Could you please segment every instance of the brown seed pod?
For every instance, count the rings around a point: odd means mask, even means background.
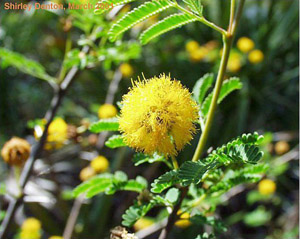
[[[13,166],[22,166],[26,161],[29,157],[31,148],[30,149],[30,144],[25,140],[17,137],[13,137],[13,138],[6,142],[3,147],[1,151],[1,155],[5,162]]]

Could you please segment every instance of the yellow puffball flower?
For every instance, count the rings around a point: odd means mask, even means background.
[[[253,41],[250,39],[246,37],[243,37],[239,38],[237,42],[237,46],[242,52],[246,53],[250,51],[254,48],[255,45]]]
[[[48,238],[50,239],[65,239],[61,236],[52,236],[50,237]]]
[[[132,66],[131,65],[127,63],[124,63],[120,65],[119,69],[121,73],[124,77],[128,78],[132,76],[134,71],[133,70]]]
[[[197,41],[192,40],[192,41],[187,42],[185,47],[187,52],[191,53],[191,52],[195,51],[200,47]]]
[[[98,156],[92,160],[90,165],[94,170],[97,173],[105,172],[109,166],[109,162],[106,157],[102,156]]]
[[[115,117],[117,114],[117,110],[115,106],[111,104],[104,104],[100,106],[98,112],[98,117],[101,119],[105,119]]]
[[[33,218],[28,218],[22,223],[21,230],[24,231],[39,231],[41,228],[41,223],[38,219],[31,217]]]
[[[209,51],[206,47],[199,47],[197,50],[190,52],[190,60],[193,62],[199,62],[205,58]]]
[[[135,231],[139,231],[148,227],[154,224],[154,221],[153,220],[146,217],[142,217],[144,218],[140,218],[133,226],[133,227]]]
[[[6,142],[3,147],[1,151],[1,155],[4,161],[9,164],[13,166],[17,166],[19,167],[23,165],[29,157],[31,149],[29,143],[25,140],[17,137],[13,137],[13,138]]]
[[[120,130],[123,134],[124,140],[129,146],[147,154],[152,154],[156,152],[160,153],[166,156],[175,156],[192,138],[192,136],[196,129],[194,123],[198,118],[198,108],[196,102],[192,100],[190,92],[177,80],[171,80],[170,77],[163,74],[157,77],[134,82],[134,86],[130,89],[129,93],[123,96],[121,114],[119,120],[119,126]]]
[[[234,72],[234,73],[239,71],[241,67],[241,56],[239,54],[235,53],[234,53],[230,55],[228,62],[227,68],[230,72]]]
[[[278,141],[275,145],[275,151],[277,155],[281,155],[289,151],[290,147],[288,143],[285,141]]]
[[[48,130],[47,142],[45,145],[45,149],[51,150],[50,149],[58,148],[62,147],[64,143],[67,140],[68,136],[68,132],[67,134],[68,129],[68,125],[67,124],[62,118],[58,117],[57,116],[50,124]],[[36,132],[35,130],[35,135],[36,137],[40,137],[44,129],[39,127],[35,129],[37,130],[38,129],[42,132]]]
[[[87,167],[83,168],[80,172],[79,177],[81,181],[85,181],[96,175],[96,173],[94,169],[90,167]]]
[[[256,49],[256,50],[251,51],[248,56],[248,60],[253,64],[257,64],[263,61],[264,57],[264,55],[262,51]]]
[[[90,167],[86,167],[82,169],[81,170],[79,174],[79,177],[81,181],[85,181],[96,175],[96,173],[94,169]]]
[[[20,239],[39,239],[41,238],[41,234],[40,231],[33,231],[21,230],[20,235]]]
[[[275,182],[269,179],[265,179],[261,181],[260,181],[258,185],[258,189],[260,193],[260,194],[265,195],[269,195],[273,194],[276,190],[276,186]]]
[[[178,227],[183,229],[186,228],[191,225],[191,222],[189,220],[190,216],[189,213],[186,212],[184,213],[180,216],[180,219],[175,222],[175,225]],[[177,213],[180,214],[180,211]]]

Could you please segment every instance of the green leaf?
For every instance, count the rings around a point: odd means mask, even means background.
[[[212,196],[218,196],[223,193],[240,184],[249,183],[254,183],[259,181],[262,177],[262,175],[247,174],[243,175],[237,174],[228,179],[223,180],[214,185],[209,188],[209,193],[212,194],[214,195]]]
[[[115,148],[127,146],[124,142],[123,139],[122,135],[114,135],[110,137],[105,143],[106,146],[110,148]]]
[[[154,181],[151,185],[151,191],[154,193],[160,193],[166,189],[177,183],[178,183],[178,172],[174,171],[170,171],[162,175],[158,178],[154,180]]]
[[[2,65],[5,66],[12,66],[16,68],[20,71],[24,73],[28,74],[32,76],[46,81],[50,81],[55,82],[55,78],[50,76],[46,73],[45,68],[39,63],[35,61],[29,59],[18,53],[9,50],[4,48],[0,48],[0,59],[2,59]]]
[[[155,152],[152,156],[141,153],[138,153],[134,155],[133,158],[134,165],[137,166],[144,163],[165,162],[169,167],[171,166],[170,164],[164,156],[159,155],[156,153]]]
[[[210,162],[217,161],[223,165],[227,165],[235,162],[255,164],[260,160],[264,153],[258,149],[257,145],[263,140],[263,136],[259,135],[256,132],[252,134],[244,134],[241,136],[224,145],[211,152],[205,160],[206,162]]]
[[[179,14],[174,14],[165,18],[162,20],[153,25],[142,33],[140,37],[140,41],[142,44],[146,44],[153,39],[167,32],[180,27],[186,24],[196,21],[197,19],[196,17],[189,15],[185,13],[181,13]]]
[[[99,133],[103,131],[118,131],[119,127],[118,118],[113,118],[109,119],[102,119],[97,122],[93,123],[90,127],[89,130],[94,133]]]
[[[201,5],[201,0],[183,0],[191,10],[193,12],[201,17],[202,16],[203,8],[202,3]]]
[[[266,210],[262,205],[255,210],[245,215],[244,219],[244,223],[252,227],[256,227],[260,226],[265,225],[270,221],[272,217],[272,213],[271,212]]]
[[[135,192],[139,192],[139,193],[143,191],[145,188],[145,184],[142,183],[135,180],[130,180],[126,182],[125,181],[124,185],[121,186],[119,190],[131,191]]]
[[[218,104],[220,104],[226,96],[235,90],[243,88],[242,87],[242,83],[241,83],[239,78],[235,77],[233,77],[228,80],[225,80],[222,85],[220,93],[218,99]],[[206,118],[207,115],[209,110],[210,105],[212,101],[213,93],[210,93],[205,99],[201,107],[201,109],[200,111],[203,118]]]
[[[170,188],[166,194],[165,199],[172,204],[175,204],[177,201],[179,197],[180,193],[178,189],[176,188],[171,188],[171,190]]]
[[[201,105],[204,98],[208,90],[212,85],[214,78],[214,74],[212,73],[207,73],[197,81],[193,89],[193,96],[197,103]]]
[[[112,174],[106,173],[104,174],[98,175],[82,183],[73,190],[73,193],[74,197],[78,197],[80,194],[84,193],[95,185],[103,183],[105,181],[111,180],[113,176]]]
[[[245,172],[244,170],[243,174],[248,174],[256,177],[258,172],[266,170],[265,167],[260,166],[255,168],[245,168],[244,164],[256,164],[260,160],[263,155],[263,153],[257,145],[262,139],[257,133],[252,134],[245,134],[230,142],[218,148],[208,155],[208,157],[200,161],[195,162],[189,161],[185,162],[179,169],[178,174],[178,178],[181,184],[185,186],[189,185],[192,183],[197,184],[203,180],[207,176],[212,175],[213,169],[219,168],[223,166],[236,165],[243,165]]]
[[[135,25],[160,12],[175,5],[174,4],[174,3],[168,0],[154,0],[152,1],[146,2],[128,13],[124,16],[112,26],[108,33],[109,37],[111,41],[115,41],[117,36],[126,31]]]
[[[74,189],[73,192],[74,197],[78,197],[80,194],[85,193],[87,198],[90,198],[100,193],[104,192],[109,195],[113,194],[117,191],[121,190],[137,192],[141,192],[147,188],[147,181],[143,178],[139,176],[134,180],[132,178],[130,181],[125,173],[121,171],[118,171],[113,174],[107,173],[98,175],[81,184]]]
[[[181,183],[185,186],[189,185],[192,183],[198,184],[203,179],[210,169],[214,168],[217,164],[217,162],[214,162],[210,164],[205,165],[200,161],[194,162],[190,161],[186,161],[180,168],[178,172],[178,175]]]
[[[135,1],[136,0],[105,0],[101,1],[101,0],[97,3],[100,4],[100,3],[104,6],[112,6],[114,7],[125,4]],[[97,6],[96,4],[95,8],[94,13],[97,15],[101,14],[108,10],[111,10],[111,8],[106,8],[102,9],[98,7],[97,9],[98,4]]]
[[[146,215],[146,213],[152,209],[154,205],[153,203],[150,203],[139,205],[136,203],[134,203],[136,204],[130,207],[125,212],[122,217],[123,218],[122,225],[129,227],[133,226],[133,225],[137,220]]]
[[[227,229],[221,220],[219,220],[212,216],[208,216],[208,217],[202,214],[198,213],[196,214],[190,218],[190,221],[195,224],[203,226],[206,224],[207,225],[209,225],[213,227],[213,229],[219,233],[226,232],[227,230]]]

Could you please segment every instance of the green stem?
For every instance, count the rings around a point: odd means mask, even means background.
[[[175,157],[173,156],[171,156],[172,161],[174,169],[177,170],[179,168],[178,163]]]
[[[222,56],[219,70],[215,87],[213,93],[213,97],[210,106],[207,118],[204,129],[199,140],[196,150],[192,159],[192,161],[197,161],[200,157],[204,149],[213,121],[213,119],[217,105],[217,103],[219,95],[222,85],[226,71],[227,65],[228,60],[231,47],[232,39],[233,38],[228,35],[223,37],[223,52]]]
[[[231,0],[230,15],[230,17],[228,30],[229,32],[231,28],[232,30],[232,25],[234,20],[235,6],[235,0]]]
[[[231,6],[230,19],[229,27],[227,32],[223,36],[223,52],[222,56],[219,70],[215,87],[213,92],[213,96],[204,129],[199,140],[198,144],[193,157],[191,161],[197,161],[200,157],[203,152],[205,146],[208,138],[213,121],[219,95],[222,85],[226,71],[228,61],[232,44],[233,38],[235,34],[237,27],[239,21],[241,16],[245,0],[240,0],[240,2],[237,10],[237,14],[235,16],[234,10],[234,6]],[[230,4],[235,5],[235,0],[232,0]]]

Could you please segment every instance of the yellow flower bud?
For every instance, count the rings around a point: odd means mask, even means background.
[[[265,195],[269,195],[273,194],[276,190],[276,186],[275,182],[269,179],[265,179],[261,181],[260,181],[258,185],[258,189],[260,193],[260,194]]]
[[[65,239],[61,236],[52,236],[50,237],[48,238],[50,239]]]
[[[32,231],[30,232],[39,231],[41,228],[41,223],[38,219],[31,217],[33,218],[28,218],[22,223],[21,230],[24,231]]]
[[[277,155],[281,155],[289,151],[290,147],[288,143],[285,141],[280,141],[276,143],[275,146],[275,151]]]
[[[109,162],[106,157],[102,156],[97,156],[99,157],[94,158],[91,162],[90,166],[93,168],[96,173],[98,173],[105,172],[109,166]]]
[[[227,68],[230,72],[234,72],[235,73],[239,71],[241,67],[241,56],[238,54],[236,53],[234,53],[230,55],[228,62]]]
[[[100,106],[98,112],[98,117],[101,119],[105,119],[115,117],[117,114],[117,110],[115,106],[111,104],[104,104]]]
[[[67,140],[68,136],[68,127],[67,123],[62,119],[63,118],[57,117],[50,123],[48,130],[47,142],[45,146],[46,149],[61,148],[66,140]]]
[[[183,229],[189,227],[191,224],[190,220],[189,222],[190,214],[186,212],[184,213],[180,216],[180,219],[175,222],[175,225],[178,227]],[[179,209],[178,214],[182,213],[181,212]]]
[[[237,46],[242,52],[246,53],[250,51],[254,48],[255,45],[253,41],[250,39],[246,37],[241,37],[237,42]]]
[[[186,46],[186,51],[190,53],[193,53],[191,52],[195,51],[200,47],[197,41],[192,40],[192,41],[187,42],[185,48]]]
[[[95,175],[96,173],[93,168],[89,167],[87,167],[83,168],[80,172],[79,177],[81,181],[85,181],[89,179]]]
[[[262,51],[256,49],[256,50],[251,51],[248,56],[249,61],[253,64],[257,64],[263,61],[264,57],[264,55]]]
[[[135,231],[139,231],[148,227],[152,225],[154,222],[153,220],[146,217],[142,217],[144,218],[140,218],[133,226],[133,227]]]
[[[9,164],[15,166],[22,166],[26,161],[29,157],[31,149],[29,144],[26,140],[16,137],[14,137],[5,143],[1,151],[1,155],[4,161]]]
[[[199,62],[205,58],[205,57],[208,53],[208,49],[204,47],[199,47],[197,50],[190,52],[190,60],[193,62]]]
[[[131,65],[127,63],[123,63],[122,65],[121,63],[119,70],[120,68],[120,71],[124,77],[128,78],[132,76],[134,71],[133,70],[132,66]]]

